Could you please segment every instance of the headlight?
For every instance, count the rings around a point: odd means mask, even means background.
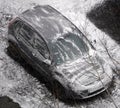
[[[84,91],[80,91],[81,96],[88,96],[89,92],[88,90],[82,90]]]

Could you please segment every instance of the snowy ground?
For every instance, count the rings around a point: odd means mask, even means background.
[[[72,105],[69,103],[62,102],[58,100],[54,99],[54,98],[44,85],[44,84],[40,83],[36,78],[27,73],[25,69],[12,59],[6,54],[7,40],[7,28],[6,26],[4,27],[0,27],[0,95],[7,95],[20,104],[22,108],[53,108],[106,108],[113,108],[120,107],[120,87],[119,85],[120,81],[116,74],[112,87],[110,89],[110,94],[109,96],[106,92],[89,100],[85,101],[79,101]],[[39,0],[8,0],[0,0],[0,12],[8,13],[13,15],[16,16],[23,11],[37,4],[44,5],[44,4],[48,4],[52,6],[58,10],[73,22],[89,39],[94,44],[96,48],[102,55],[111,65],[113,69],[119,68],[120,58],[120,48],[110,37],[100,30],[96,28],[92,22],[86,17],[86,13],[92,9],[96,4],[100,4],[105,0],[43,0],[45,1]],[[101,39],[109,51],[110,55],[117,61],[112,64],[111,60],[108,55],[105,51],[105,49],[102,43],[101,44]],[[94,40],[96,40],[96,43],[94,43]]]

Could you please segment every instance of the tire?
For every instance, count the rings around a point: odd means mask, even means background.
[[[57,80],[53,80],[52,84],[51,88],[52,86],[51,90],[52,88],[52,92],[55,97],[61,100],[67,99],[66,92],[66,90]]]
[[[8,55],[9,55],[13,58],[17,60],[21,59],[21,57],[18,49],[16,44],[10,41],[8,41],[9,45],[7,49],[7,51]]]

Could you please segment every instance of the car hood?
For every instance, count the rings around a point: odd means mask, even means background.
[[[99,57],[99,61],[98,58],[95,56],[91,56],[89,57],[85,57],[81,58],[69,63],[67,63],[57,67],[57,73],[58,73],[64,78],[60,79],[64,82],[65,85],[66,82],[67,81],[67,83],[69,83],[71,85],[79,84],[80,85],[87,86],[95,82],[96,81],[98,81],[100,76],[103,76],[101,75],[105,72],[104,71],[102,67],[103,64],[104,66],[105,62],[101,59]],[[65,81],[63,81],[63,79],[65,80],[67,80]],[[102,61],[102,66],[101,64]]]

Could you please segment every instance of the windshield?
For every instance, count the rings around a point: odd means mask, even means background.
[[[64,36],[57,38],[57,40],[51,43],[53,44],[50,45],[52,52],[53,56],[53,60],[57,66],[58,65],[65,63],[69,61],[73,61],[77,59],[86,53],[89,49],[85,42],[77,35],[76,34],[68,33],[69,34],[65,34]]]

